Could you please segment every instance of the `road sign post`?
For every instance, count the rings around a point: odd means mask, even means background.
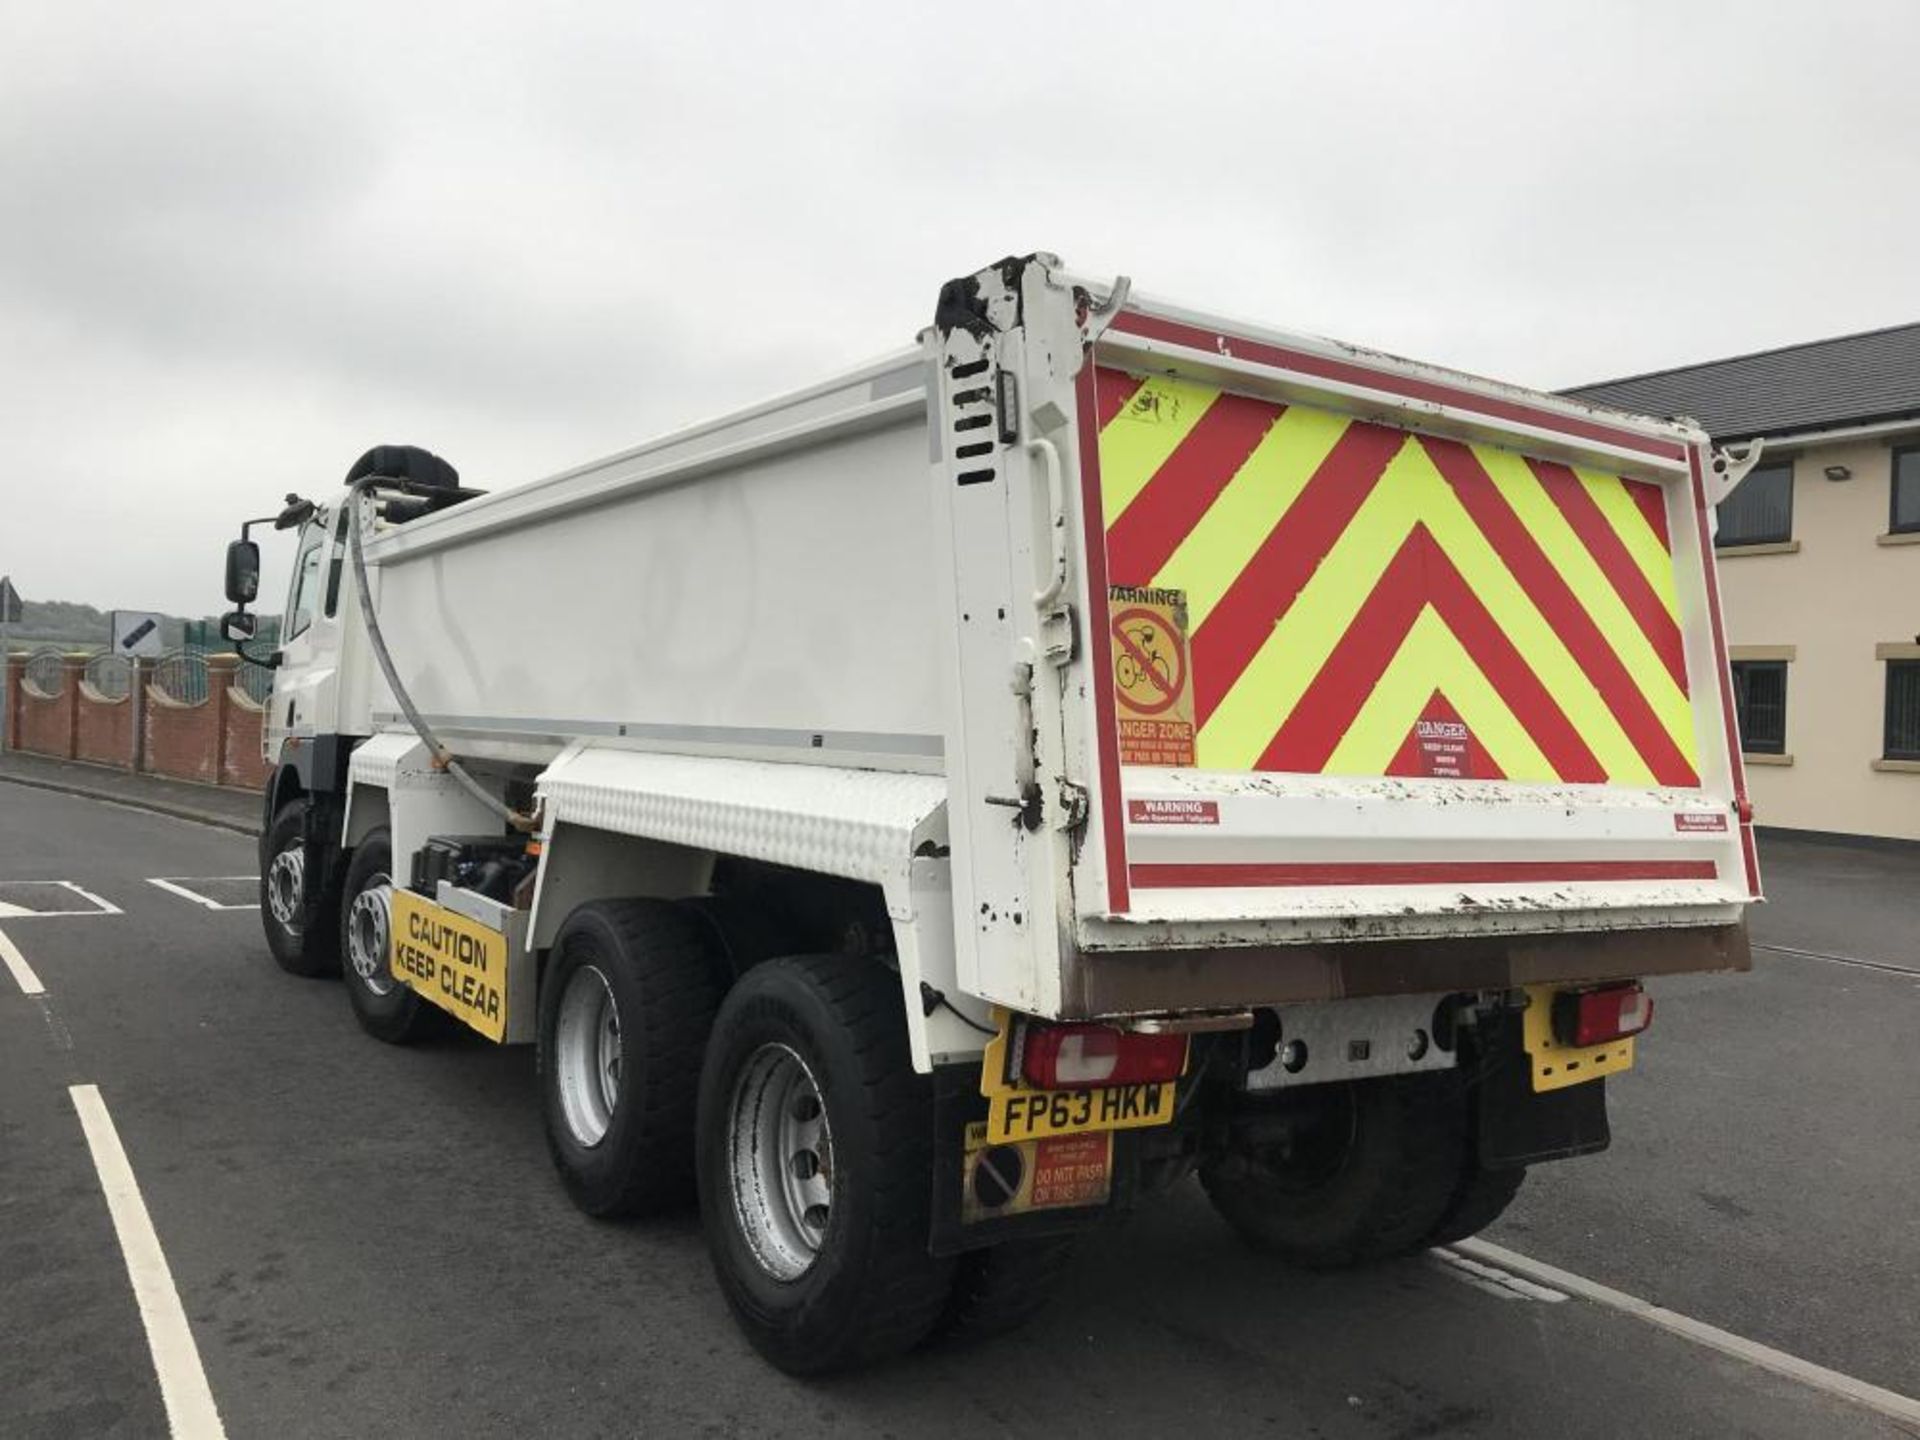
[[[9,625],[21,623],[23,608],[22,599],[8,576],[0,576],[0,678],[7,674],[6,661],[8,650],[6,631]],[[12,706],[12,696],[8,694],[0,697],[0,748],[10,744],[7,728]]]

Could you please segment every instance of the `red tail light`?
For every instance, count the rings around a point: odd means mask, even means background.
[[[1653,1014],[1653,1000],[1636,981],[1582,992],[1561,993],[1554,1000],[1554,1030],[1563,1043],[1583,1047],[1607,1043],[1640,1033],[1649,1027]]]
[[[1140,1034],[1092,1024],[1054,1025],[1034,1025],[1027,1027],[1022,1053],[1022,1071],[1029,1084],[1044,1089],[1073,1089],[1174,1080],[1186,1067],[1187,1036]]]

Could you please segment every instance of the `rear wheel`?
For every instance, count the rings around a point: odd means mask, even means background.
[[[543,1110],[550,1153],[573,1202],[588,1213],[605,1218],[682,1205],[693,1195],[694,1124],[702,1053],[726,985],[708,926],[686,908],[659,899],[587,903],[571,914],[561,928],[541,983],[538,1049]]]
[[[338,894],[309,894],[315,878],[306,862],[305,827],[308,802],[303,799],[287,802],[275,813],[261,846],[260,910],[268,946],[280,968],[291,974],[311,978],[337,974],[340,966],[337,924]]]
[[[721,1009],[700,1081],[698,1172],[703,1225],[718,1279],[736,1319],[758,1352],[787,1373],[812,1374],[858,1366],[904,1352],[929,1335],[952,1294],[953,1261],[928,1254],[931,1221],[932,1103],[930,1081],[912,1068],[897,976],[867,961],[835,956],[769,960],[740,979]]]
[[[1409,1252],[1427,1245],[1453,1202],[1466,1157],[1466,1134],[1457,1091],[1440,1076],[1414,1075],[1304,1088],[1287,1098],[1298,1109],[1290,1141],[1211,1162],[1202,1168],[1201,1180],[1218,1213],[1253,1247],[1305,1268],[1337,1269]]]
[[[1499,1169],[1484,1169],[1475,1157],[1469,1157],[1466,1169],[1445,1212],[1427,1240],[1430,1245],[1449,1245],[1476,1235],[1496,1221],[1516,1197],[1528,1172],[1524,1166]]]
[[[962,1343],[989,1338],[1021,1328],[1044,1309],[1051,1300],[1077,1248],[1078,1236],[1011,1242],[961,1255],[956,1262],[952,1291],[934,1329],[933,1338]]]
[[[392,976],[390,961],[392,879],[390,836],[385,829],[375,829],[361,841],[347,867],[340,927],[340,949],[346,960],[343,973],[352,1010],[364,1031],[390,1044],[409,1044],[432,1033],[444,1024],[444,1014]]]

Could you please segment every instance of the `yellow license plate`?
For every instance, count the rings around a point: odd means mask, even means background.
[[[1169,1123],[1174,1117],[1177,1082],[1167,1081],[1069,1091],[1014,1089],[999,1091],[989,1097],[988,1143],[1002,1144],[1046,1137],[1154,1126]]]
[[[1155,1126],[1170,1123],[1174,1117],[1178,1081],[1150,1082],[1074,1090],[1043,1090],[1023,1084],[1011,1073],[1007,1058],[1012,1019],[1007,1010],[995,1009],[997,1032],[982,1055],[981,1092],[988,1100],[987,1143],[998,1145],[1050,1137]]]
[[[506,935],[397,886],[392,893],[390,916],[391,940],[390,968],[392,976],[429,1001],[497,1043],[504,1041],[508,1018],[508,944]]]

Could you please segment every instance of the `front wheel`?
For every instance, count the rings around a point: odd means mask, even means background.
[[[718,1280],[737,1321],[760,1354],[789,1374],[815,1374],[867,1364],[908,1350],[930,1334],[952,1295],[953,1261],[930,1256],[932,1100],[930,1082],[911,1065],[898,977],[869,961],[827,956],[773,960],[753,969],[736,985],[719,1012],[700,1082],[697,1167],[703,1225]]]
[[[307,863],[305,831],[308,802],[301,798],[282,805],[271,821],[261,846],[260,912],[269,949],[282,971],[310,979],[337,974],[341,965],[336,928],[337,893],[310,893],[318,879]]]
[[[340,949],[346,960],[343,971],[352,1010],[364,1031],[390,1044],[409,1044],[439,1029],[443,1013],[421,998],[392,975],[390,957],[392,880],[390,838],[385,828],[370,832],[356,849],[347,868],[340,931]]]

